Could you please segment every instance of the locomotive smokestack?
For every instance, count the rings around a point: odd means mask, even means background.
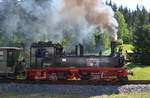
[[[84,54],[84,49],[83,45],[79,44],[75,46],[76,52],[76,56],[83,56]]]
[[[117,47],[117,45],[116,41],[111,41],[111,54],[112,56],[115,52],[115,48]]]

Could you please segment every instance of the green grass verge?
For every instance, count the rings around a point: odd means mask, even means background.
[[[0,98],[87,98],[87,96],[73,96],[61,95],[57,95],[43,94],[34,93],[30,93],[16,92],[0,92]]]
[[[89,97],[91,96],[87,97],[89,96],[71,96],[57,95],[53,96],[48,94],[44,94],[32,93],[25,93],[21,92],[23,93],[19,92],[0,92],[0,98],[150,98],[149,95],[150,97],[150,93],[139,93],[125,94],[117,94],[107,95],[93,96]]]
[[[126,65],[129,67],[129,71],[133,72],[133,76],[130,75],[128,76],[129,80],[150,80],[150,66],[146,66],[139,64],[134,64],[130,63]]]
[[[150,93],[136,93],[132,94],[116,94],[110,95],[96,96],[90,98],[150,98]]]

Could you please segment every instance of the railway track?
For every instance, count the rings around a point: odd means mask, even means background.
[[[0,83],[20,83],[24,84],[22,83],[27,84],[64,84],[69,85],[67,84],[76,85],[106,85],[110,84],[114,85],[118,85],[133,84],[150,84],[150,80],[130,80],[121,82],[111,83],[102,82],[100,83],[94,83],[90,81],[79,81],[75,80],[63,81],[40,81],[36,80],[38,81],[26,80],[14,80],[16,79],[12,80],[8,80],[10,79],[2,80],[1,78]]]

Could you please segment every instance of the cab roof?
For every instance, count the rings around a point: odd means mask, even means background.
[[[23,50],[23,48],[13,47],[0,47],[0,50]]]

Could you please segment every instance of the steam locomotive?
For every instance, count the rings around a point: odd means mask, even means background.
[[[83,67],[81,68],[86,67],[100,68],[113,67],[122,67],[124,64],[123,57],[121,53],[115,53],[114,48],[115,50],[115,46],[116,46],[114,42],[112,42],[112,51],[111,55],[107,56],[102,56],[100,52],[99,55],[84,55],[84,49],[82,45],[80,44],[75,46],[75,54],[69,56],[63,53],[63,47],[59,44],[54,44],[50,42],[47,43],[41,42],[38,43],[33,43],[31,46],[31,57],[30,62],[32,66],[31,67],[31,68],[35,68],[52,67],[76,67],[74,68]]]
[[[19,48],[7,48],[0,48],[0,58],[1,68],[6,66],[10,68],[12,73],[4,71],[4,67],[0,75],[0,77],[11,77],[15,78],[19,75],[24,75],[25,77],[24,79],[36,80],[40,80],[42,81],[46,80],[53,81],[60,81],[65,80],[67,81],[72,80],[76,80],[80,81],[85,80],[93,82],[100,82],[102,81],[113,82],[126,80],[128,75],[128,71],[127,67],[124,66],[124,58],[121,52],[116,52],[115,50],[116,44],[117,46],[116,42],[111,42],[111,54],[106,56],[107,55],[102,55],[101,52],[97,55],[85,55],[84,53],[84,49],[83,45],[79,44],[75,46],[75,53],[71,55],[67,55],[63,50],[63,49],[62,45],[58,44],[54,44],[51,42],[39,42],[35,43],[32,43],[30,49],[30,59],[28,65],[26,61],[26,63],[28,66],[28,68],[22,68],[27,66],[24,65],[25,61],[23,61],[23,64],[20,64],[16,65],[17,60],[19,55],[18,51],[22,50]]]

